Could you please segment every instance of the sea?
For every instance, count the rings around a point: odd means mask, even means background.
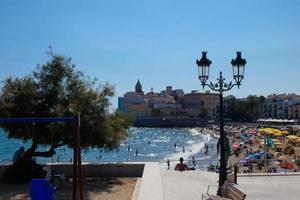
[[[149,161],[160,162],[161,168],[166,169],[167,167],[167,160],[170,160],[170,168],[173,168],[178,162],[180,157],[183,157],[185,161],[189,166],[193,166],[197,169],[205,170],[210,164],[217,165],[220,156],[217,153],[217,138],[214,138],[211,134],[207,133],[201,129],[193,128],[130,128],[128,131],[128,138],[121,143],[118,149],[110,151],[104,149],[94,148],[82,149],[81,156],[83,162],[99,163],[104,162],[144,162]],[[26,142],[17,139],[7,138],[7,135],[3,129],[0,129],[0,163],[10,163],[15,152],[21,145],[26,149],[30,147],[31,143],[30,141]],[[73,153],[73,149],[66,146],[64,146],[57,149],[55,155],[49,158],[36,157],[38,163],[63,163],[72,162]],[[50,147],[48,146],[39,146],[38,149],[42,151]],[[193,157],[195,161],[193,165]]]

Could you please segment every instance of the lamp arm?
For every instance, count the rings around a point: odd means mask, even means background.
[[[227,91],[231,90],[235,85],[236,87],[237,85],[238,89],[241,84],[241,82],[238,82],[234,83],[231,81],[228,83],[225,82],[225,78],[223,78],[222,74],[220,71],[220,76],[217,80],[218,82],[214,84],[211,81],[209,84],[205,83],[202,83],[203,88],[203,90],[205,86],[208,86],[211,90],[222,93],[226,91]]]
[[[202,84],[203,88],[206,86],[208,86],[211,90],[215,91],[219,91],[219,89],[218,84],[213,84],[211,81],[208,85],[207,83]]]
[[[238,86],[239,89],[240,83],[238,84],[239,83],[235,83],[233,84],[231,80],[228,84],[224,82],[223,85],[222,91],[223,89],[223,91],[227,91],[231,90],[234,86]]]

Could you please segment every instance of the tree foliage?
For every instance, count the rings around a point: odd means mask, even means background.
[[[117,112],[109,115],[108,110],[110,103],[110,99],[114,94],[114,87],[108,83],[97,86],[97,80],[92,80],[81,72],[75,70],[75,65],[71,63],[71,59],[63,56],[51,54],[51,58],[47,63],[37,67],[35,71],[31,74],[21,78],[9,77],[3,81],[0,97],[0,117],[50,117],[75,116],[79,111],[81,118],[81,142],[83,147],[87,147],[92,146],[110,148],[117,148],[121,140],[125,139],[127,135],[126,130],[131,123],[131,120],[125,116]],[[52,156],[55,152],[55,148],[66,144],[72,146],[74,126],[70,123],[59,123],[49,124],[43,123],[33,124],[16,123],[12,124],[1,124],[10,138],[17,138],[25,141],[32,140],[32,147],[25,152],[31,156]],[[38,145],[50,145],[48,152],[37,152],[36,150]]]
[[[208,116],[208,110],[206,106],[204,101],[201,100],[199,105],[198,116],[200,118],[206,119]]]
[[[233,96],[231,96],[225,99],[225,100],[227,107],[225,114],[225,118],[228,118],[234,121],[245,121],[249,122],[254,121],[261,117],[261,115],[263,111],[263,107],[265,99],[265,97],[261,96],[250,95],[245,99],[237,99]]]

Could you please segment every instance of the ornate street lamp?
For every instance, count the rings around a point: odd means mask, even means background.
[[[233,69],[233,77],[236,82],[236,83],[238,87],[238,89],[240,85],[243,78],[244,78],[244,74],[246,62],[246,60],[241,57],[241,52],[238,51],[237,54],[237,56],[234,60],[233,58],[231,62]]]
[[[211,81],[209,84],[206,83],[209,77],[209,72],[211,61],[207,57],[207,52],[202,52],[202,56],[200,60],[196,60],[196,63],[198,66],[199,79],[201,82],[202,87],[208,86],[211,90],[219,92],[220,110],[220,138],[219,142],[220,146],[220,161],[219,180],[219,184],[218,195],[222,196],[221,192],[221,188],[226,180],[227,178],[227,173],[226,168],[229,152],[226,152],[225,146],[225,142],[228,141],[224,132],[223,108],[223,92],[228,91],[236,85],[239,89],[241,82],[244,77],[245,66],[247,61],[241,57],[241,52],[237,52],[237,57],[231,61],[232,66],[233,70],[233,78],[235,81],[235,83],[230,82],[225,84],[225,79],[222,75],[221,71],[217,80],[217,83],[213,84]],[[227,144],[229,149],[229,144]]]
[[[199,79],[201,82],[204,90],[204,88],[205,84],[209,77],[209,71],[211,63],[212,62],[208,59],[207,58],[207,52],[202,52],[202,58],[200,60],[196,60],[197,66],[198,64],[198,69]]]

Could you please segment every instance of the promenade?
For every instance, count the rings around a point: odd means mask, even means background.
[[[208,185],[218,185],[218,174],[214,172],[196,171],[186,171],[182,172],[171,170],[166,170],[162,169],[158,171],[158,164],[151,163],[145,171],[146,176],[143,176],[142,185],[144,181],[144,186],[140,188],[139,200],[150,199],[153,197],[158,200],[164,199],[165,200],[183,200],[187,199],[192,200],[200,200],[202,193],[206,193]],[[283,174],[270,175],[258,174],[249,176],[245,174],[241,174],[238,178],[238,183],[236,186],[247,195],[246,200],[280,200],[284,199],[293,200],[299,199],[300,193],[299,187],[300,183],[300,174],[294,174],[287,176]],[[211,188],[211,193],[216,193],[216,188]],[[149,174],[153,174],[150,177]]]

